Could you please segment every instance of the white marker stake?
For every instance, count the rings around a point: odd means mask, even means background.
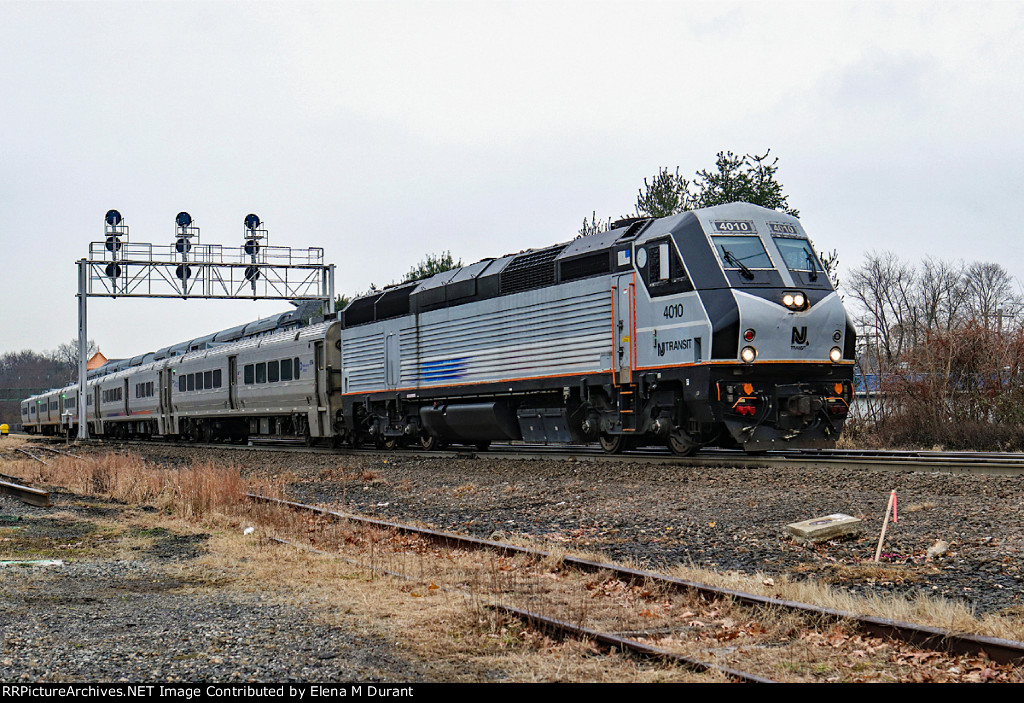
[[[884,521],[874,559],[875,564],[879,562],[880,555],[889,519],[890,512],[894,511],[896,496],[895,491],[891,491],[889,500],[887,506]]]

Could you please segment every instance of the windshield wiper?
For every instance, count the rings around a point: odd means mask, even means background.
[[[810,269],[810,273],[809,278],[812,281],[816,281],[818,277],[817,266],[814,258],[810,252],[805,249],[806,260],[809,265]]]
[[[730,263],[739,268],[744,278],[753,279],[754,275],[750,269],[737,258],[727,249],[723,248],[722,250],[724,258],[728,264]]]

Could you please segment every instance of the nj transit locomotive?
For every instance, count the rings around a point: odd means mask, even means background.
[[[855,331],[797,218],[738,202],[662,218],[625,220],[611,230],[543,249],[492,259],[356,298],[342,311],[319,324],[257,336],[187,343],[181,354],[158,354],[89,381],[89,429],[98,434],[155,434],[209,440],[270,436],[305,437],[309,441],[387,446],[414,444],[430,449],[453,443],[485,447],[492,441],[571,443],[597,441],[611,454],[638,445],[667,444],[676,454],[691,454],[703,446],[738,447],[749,451],[834,446],[851,402]],[[31,431],[45,431],[61,413],[65,389],[23,403],[23,425]],[[47,405],[47,421],[31,412]]]

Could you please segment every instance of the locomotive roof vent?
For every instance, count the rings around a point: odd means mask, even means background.
[[[562,244],[542,250],[531,250],[519,255],[503,269],[500,275],[500,293],[504,295],[541,287],[555,283],[555,260],[566,245]]]
[[[653,218],[629,217],[631,218],[623,218],[613,223],[611,226],[612,231],[625,227],[626,231],[619,237],[619,241],[634,239],[653,221]]]

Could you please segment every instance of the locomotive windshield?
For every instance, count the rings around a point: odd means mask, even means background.
[[[783,237],[775,236],[774,240],[788,268],[793,271],[808,271],[815,275],[823,270],[814,253],[808,240],[800,238]]]
[[[774,269],[770,258],[758,236],[713,236],[712,239],[725,269],[738,269],[742,271],[748,271],[752,269]]]

